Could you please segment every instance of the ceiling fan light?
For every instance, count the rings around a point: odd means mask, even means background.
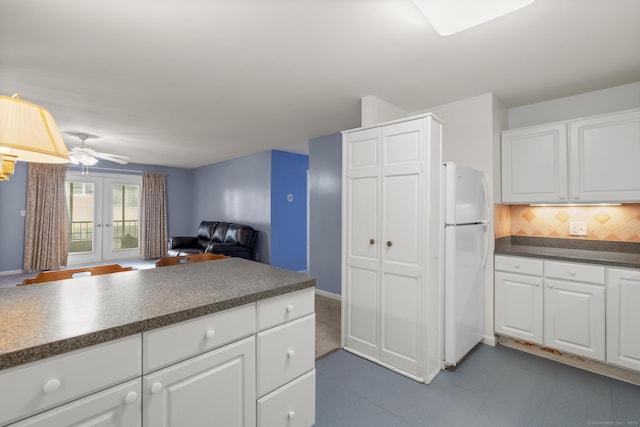
[[[76,165],[92,166],[98,163],[98,159],[86,153],[82,152],[77,152],[70,154],[69,158],[72,163]]]
[[[459,32],[507,14],[531,4],[535,0],[485,0],[481,1],[475,0],[413,0],[416,5],[439,34],[445,36]]]

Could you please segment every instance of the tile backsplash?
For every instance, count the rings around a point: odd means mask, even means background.
[[[551,206],[537,207],[525,205],[494,205],[494,229],[496,238],[513,235],[598,240],[634,242],[640,242],[640,204],[627,204],[618,206]],[[582,221],[587,222],[587,236],[574,236],[569,234],[569,225],[570,221]]]

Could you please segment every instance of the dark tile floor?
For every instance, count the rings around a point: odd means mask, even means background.
[[[640,387],[579,369],[503,346],[492,347],[480,344],[456,369],[443,372],[428,386],[409,379],[345,351],[341,350],[317,361],[317,401],[316,413],[317,427],[468,426],[640,426]]]

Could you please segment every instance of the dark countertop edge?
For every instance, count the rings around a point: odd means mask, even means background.
[[[597,250],[599,242],[582,240],[515,236],[508,236],[495,239],[495,255],[501,255],[527,257],[561,261],[595,264],[615,267],[640,269],[640,254],[636,249],[640,247],[640,243],[628,242],[602,242],[602,250]],[[629,249],[633,252],[624,252]]]
[[[33,347],[25,348],[8,353],[0,354],[0,371],[22,365],[103,343],[188,320],[266,299],[316,286],[316,279],[301,282],[266,291],[260,292],[226,300],[215,303],[168,314],[149,319],[137,321],[127,324],[64,339]]]

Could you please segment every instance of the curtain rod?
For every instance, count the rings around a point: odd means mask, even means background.
[[[100,167],[90,166],[89,171],[93,170],[102,171],[111,171],[121,173],[142,174],[146,171],[139,170],[123,169],[112,168]],[[68,165],[68,169],[82,170],[82,166],[72,165]],[[168,174],[159,172],[152,172],[162,175],[168,176]]]

